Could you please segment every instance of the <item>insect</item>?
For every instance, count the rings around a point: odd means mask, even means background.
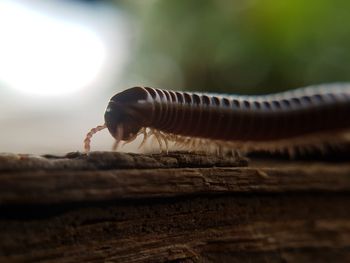
[[[207,150],[213,148],[223,150],[235,149],[245,152],[258,150],[269,151],[285,151],[292,155],[297,151],[301,152],[312,148],[323,151],[326,145],[340,145],[345,141],[350,141],[350,84],[337,83],[312,86],[274,94],[254,96],[228,95],[171,91],[146,87],[134,87],[119,93],[112,97],[105,112],[105,124],[92,129],[85,137],[84,146],[86,152],[90,151],[90,141],[94,133],[107,128],[116,141],[116,147],[122,141],[131,143],[138,135],[143,134],[142,146],[152,135],[163,149],[168,149],[168,142],[174,142],[180,145],[186,146],[191,150]]]

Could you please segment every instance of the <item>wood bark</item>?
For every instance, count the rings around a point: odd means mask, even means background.
[[[104,152],[94,152],[88,155],[73,152],[64,156],[0,155],[0,262],[225,262],[350,262],[350,162],[331,162],[245,159],[238,156],[219,157],[202,154],[177,153],[144,155]]]

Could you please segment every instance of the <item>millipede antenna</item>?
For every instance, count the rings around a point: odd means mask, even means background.
[[[86,135],[85,139],[84,140],[84,149],[87,154],[90,150],[90,145],[92,136],[96,133],[106,128],[107,128],[106,124],[102,125],[100,125],[96,127],[91,129]]]

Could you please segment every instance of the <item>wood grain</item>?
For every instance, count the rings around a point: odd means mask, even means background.
[[[74,153],[59,157],[55,156],[0,155],[0,262],[245,262],[350,262],[350,162],[335,163],[270,160],[247,160],[236,157],[221,157],[198,154],[173,153],[168,155],[139,155],[101,152],[88,155]]]

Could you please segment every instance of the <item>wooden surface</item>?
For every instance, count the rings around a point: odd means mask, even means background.
[[[57,262],[259,262],[350,262],[350,165],[348,161],[330,163],[306,161],[243,159],[238,157],[222,157],[180,153],[144,155],[104,152],[94,152],[88,155],[73,153],[61,157],[53,156],[40,157],[36,156],[7,154],[0,155],[0,261]]]

